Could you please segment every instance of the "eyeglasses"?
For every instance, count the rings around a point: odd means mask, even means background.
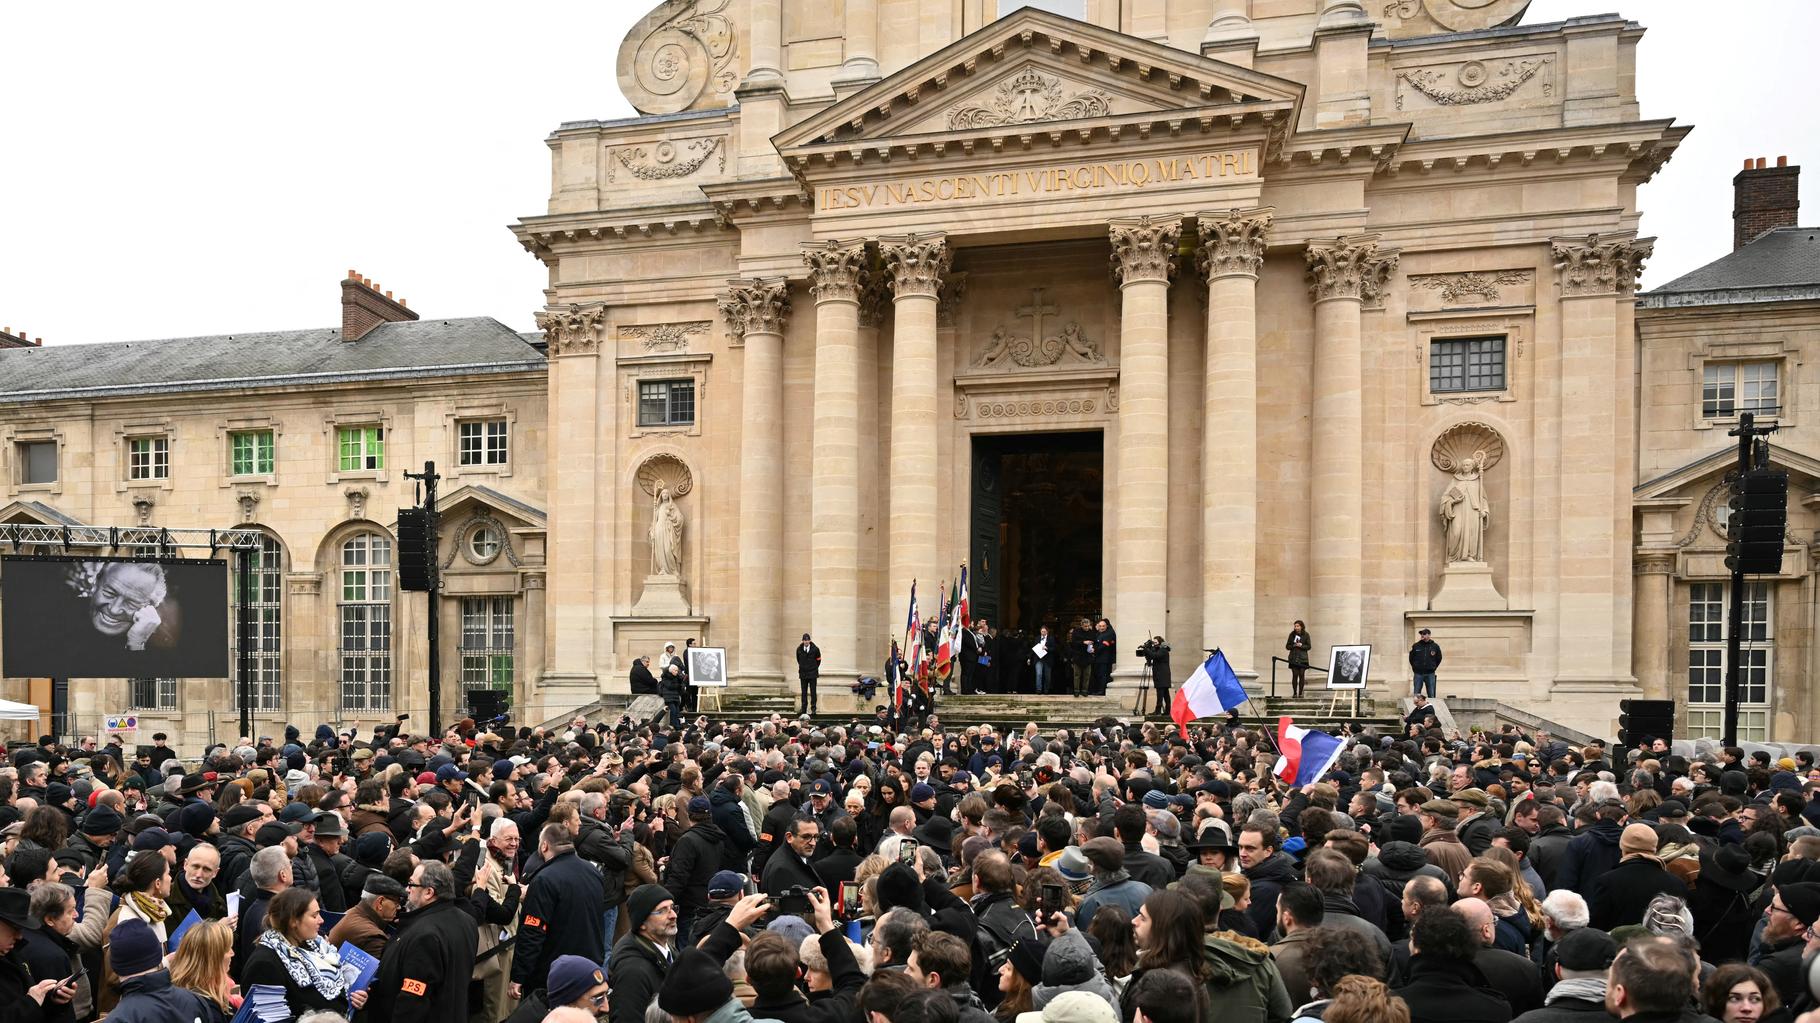
[[[407,882],[402,886],[408,889],[421,888],[430,888],[433,886],[414,882]]]

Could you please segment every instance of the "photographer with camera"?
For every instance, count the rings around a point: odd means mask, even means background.
[[[1156,695],[1155,713],[1162,713],[1168,709],[1170,697],[1170,647],[1163,637],[1158,635],[1152,637],[1136,648],[1135,654],[1144,661]]]

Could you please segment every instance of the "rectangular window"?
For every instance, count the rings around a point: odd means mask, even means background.
[[[503,418],[466,421],[458,423],[458,463],[462,466],[494,466],[507,464],[509,451],[508,444],[508,421]]]
[[[270,475],[274,470],[274,432],[270,430],[236,431],[230,434],[231,476]]]
[[[513,599],[509,597],[468,597],[461,600],[461,680],[464,691],[483,689],[511,691],[514,679],[514,634]]]
[[[1707,363],[1703,371],[1702,394],[1702,414],[1704,418],[1730,418],[1746,411],[1759,415],[1775,415],[1779,410],[1778,365],[1772,361],[1735,363]]]
[[[1712,582],[1689,585],[1689,621],[1687,738],[1719,737],[1722,731],[1729,584]],[[1768,581],[1746,582],[1741,629],[1739,739],[1751,741],[1765,741],[1774,663],[1774,644],[1771,591]]]
[[[238,669],[239,609],[244,600],[250,619],[249,665],[253,690],[252,706],[259,713],[277,713],[282,711],[281,673],[282,663],[282,604],[283,582],[282,550],[275,539],[263,536],[260,549],[250,554],[251,584],[247,593],[240,593],[238,569],[230,569],[234,595],[234,616],[230,620],[230,643],[236,658],[232,663],[237,710],[241,683]]]
[[[1505,389],[1505,336],[1490,336],[1430,341],[1430,393],[1497,391]]]
[[[338,428],[339,472],[354,472],[384,469],[384,427],[376,425],[346,426]]]
[[[392,540],[374,532],[352,536],[342,544],[339,643],[341,706],[344,713],[383,712],[391,709],[392,675],[391,636]]]
[[[676,380],[640,381],[639,389],[638,426],[660,426],[693,425],[696,416],[695,385],[692,379]]]
[[[137,437],[128,439],[129,469],[129,480],[160,480],[169,478],[169,438],[161,436],[153,437]]]
[[[174,711],[178,710],[177,691],[177,680],[173,678],[135,678],[129,680],[129,700],[132,709],[148,711]]]
[[[53,484],[58,481],[58,460],[57,441],[32,441],[17,443],[16,448],[18,471],[18,481],[20,485],[32,485]]]

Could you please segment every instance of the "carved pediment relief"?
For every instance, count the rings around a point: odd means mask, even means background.
[[[1097,344],[1088,338],[1078,322],[1058,320],[1059,307],[1045,301],[1046,288],[1033,289],[1030,303],[1015,308],[1016,324],[998,324],[973,363],[976,369],[1014,370],[1018,368],[1040,368],[1064,363],[1073,365],[1102,364],[1106,361]],[[1029,329],[1020,329],[1026,320]]]
[[[1041,125],[1120,119],[1167,111],[1219,112],[1218,117],[1253,116],[1286,131],[1304,94],[1302,84],[1111,31],[1048,12],[1026,8],[990,24],[773,137],[780,150],[877,139],[981,132],[1024,124]]]
[[[1378,10],[1372,10],[1373,5],[1367,4],[1368,14],[1380,15],[1388,36],[1393,39],[1410,38],[1442,32],[1460,32],[1477,31],[1514,23],[1520,20],[1532,0],[1379,0]]]

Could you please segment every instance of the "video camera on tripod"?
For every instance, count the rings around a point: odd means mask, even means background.
[[[1152,637],[1136,648],[1134,654],[1147,662],[1154,663],[1157,659],[1168,656],[1171,648],[1161,637]]]

